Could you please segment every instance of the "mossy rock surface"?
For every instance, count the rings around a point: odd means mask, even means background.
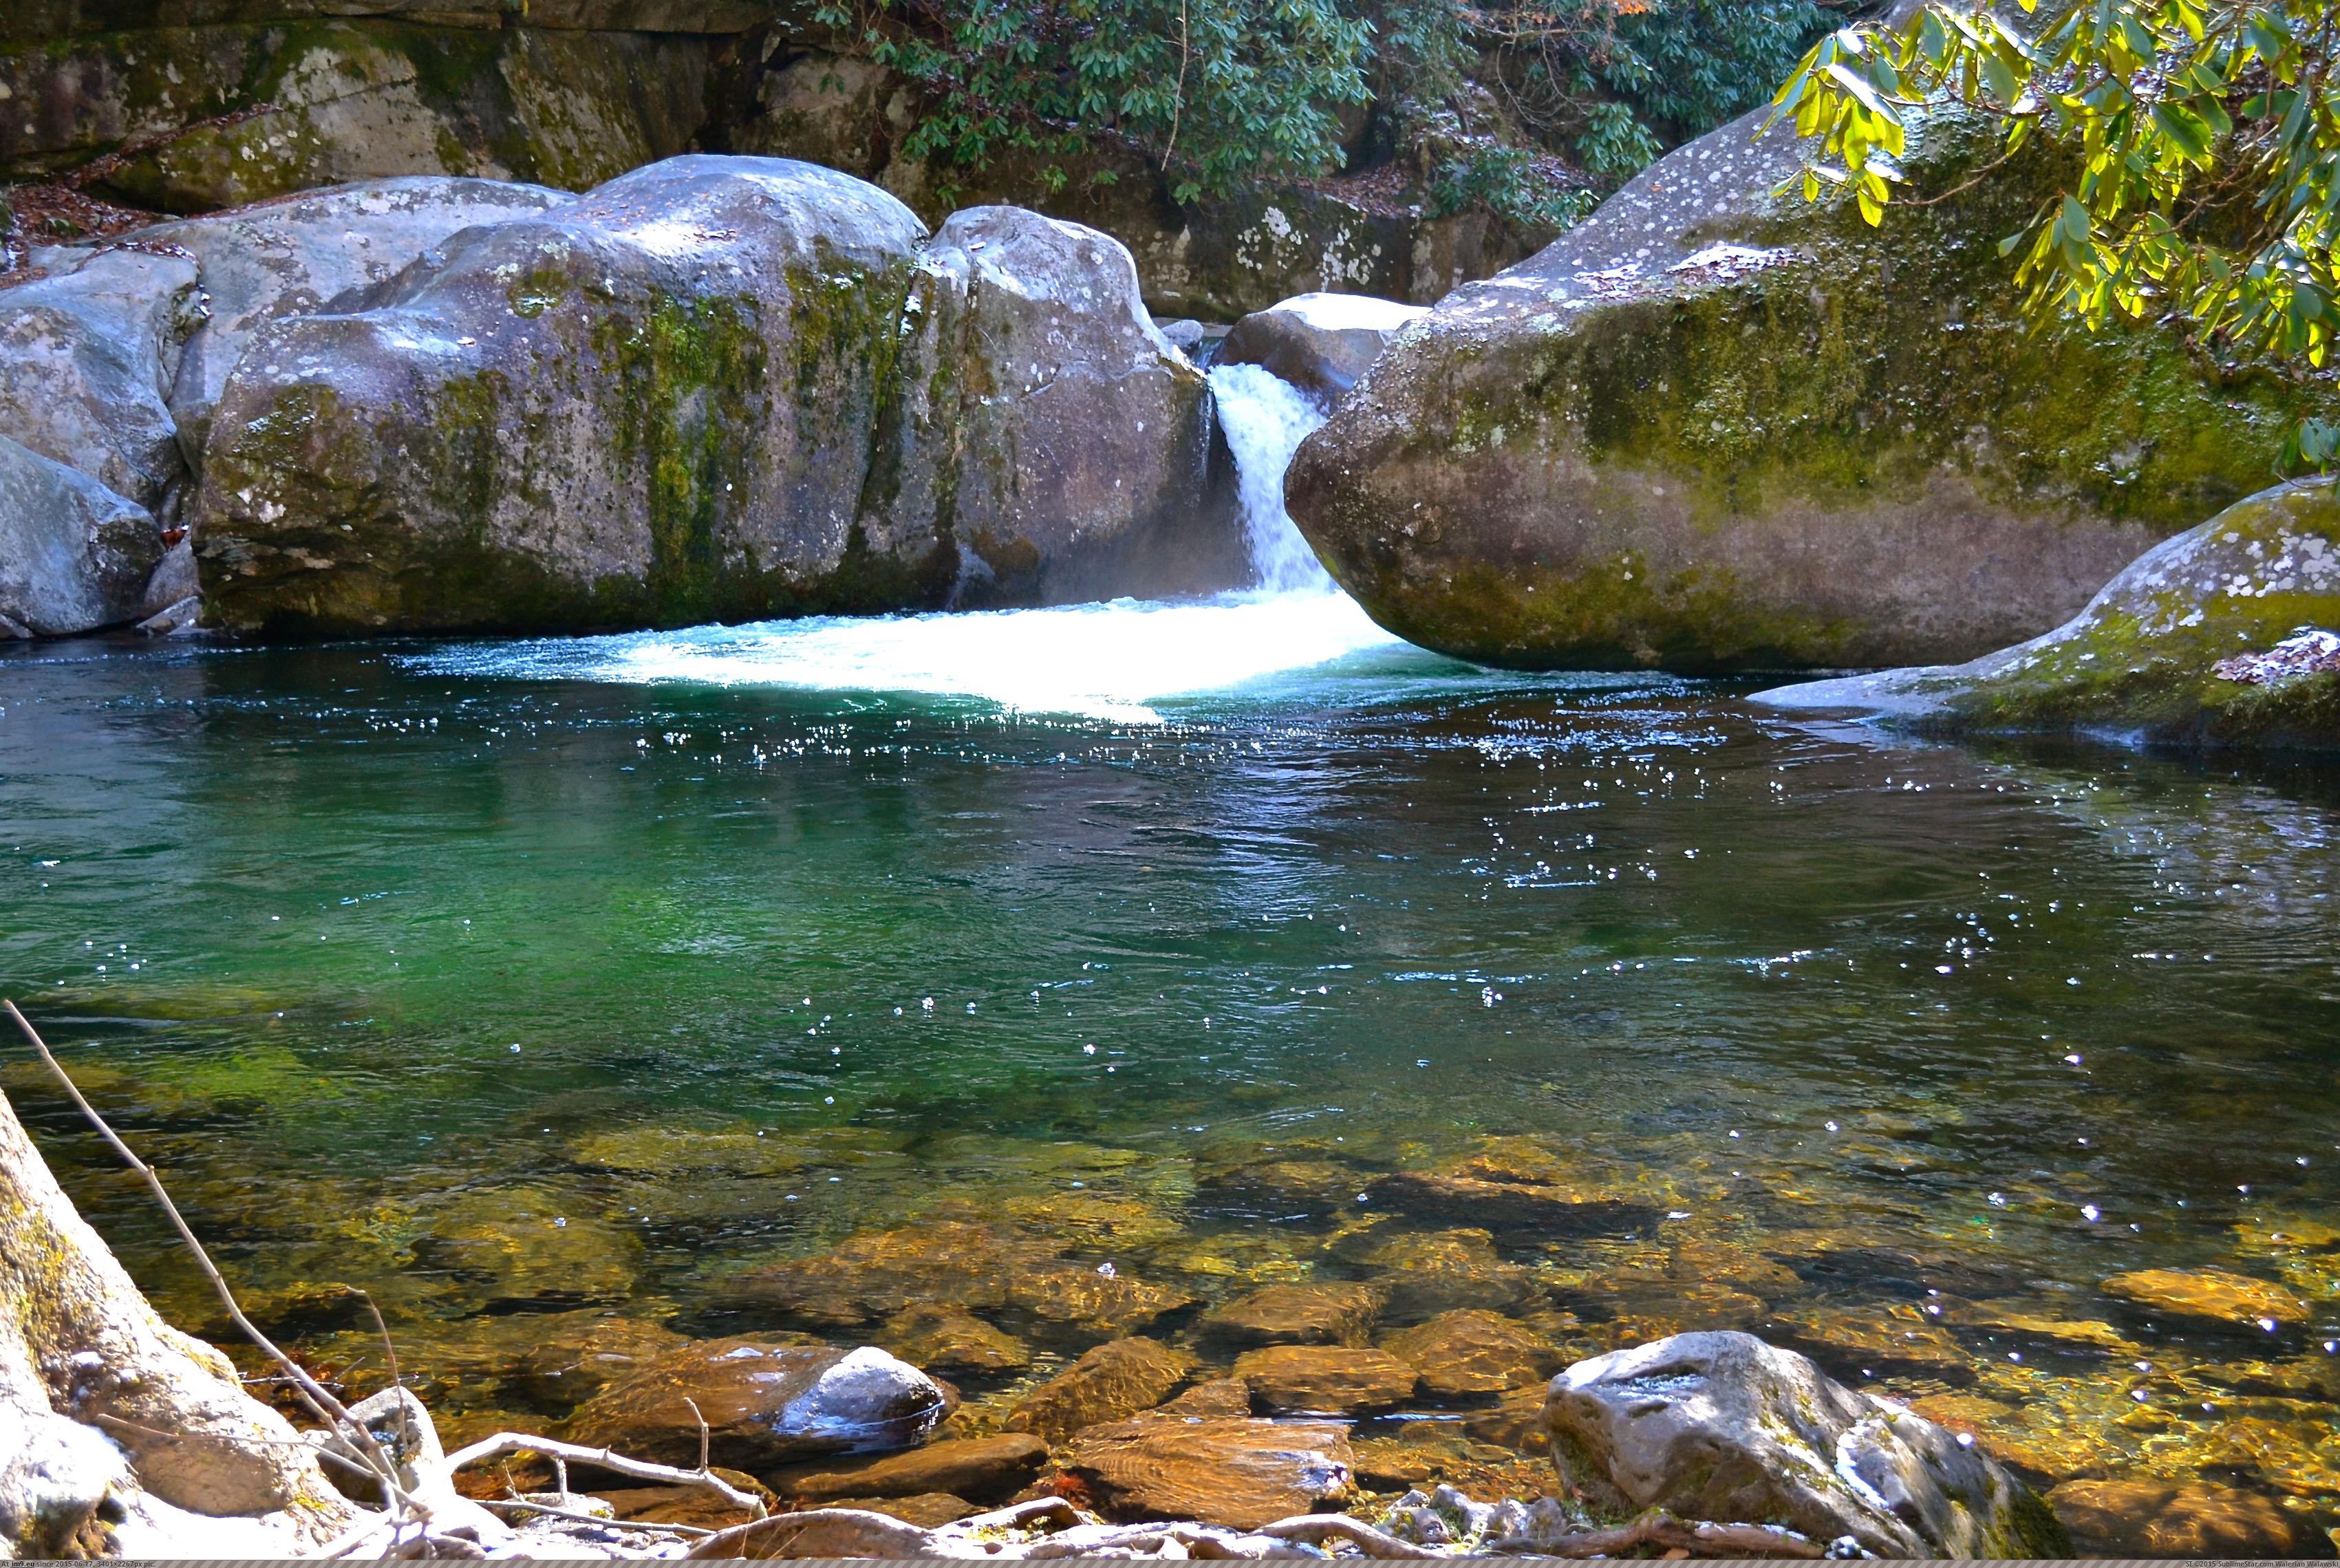
[[[1786,127],[1760,134],[1760,113],[1676,150],[1533,261],[1454,293],[1399,337],[1296,457],[1286,483],[1292,513],[1334,575],[1384,626],[1423,645],[1485,663],[1528,668],[1662,668],[1690,671],[1895,664],[1969,658],[2056,626],[2143,549],[2264,484],[2293,419],[2332,400],[2329,378],[2297,383],[2205,365],[2166,332],[2027,326],[1997,241],[2019,228],[2059,172],[2037,154],[1937,206],[1897,208],[1874,230],[1844,207],[1772,194],[1798,164]],[[1908,164],[1917,192],[1948,191],[1992,150],[1982,127],[1942,117],[1923,126]]]
[[[2340,749],[2340,488],[2325,478],[2270,489],[2158,545],[2124,570],[2073,620],[2052,632],[1964,665],[1914,668],[1790,687],[1759,694],[1757,700],[1798,710],[1868,711],[1897,726],[1937,733],[2092,732],[2176,745]]]

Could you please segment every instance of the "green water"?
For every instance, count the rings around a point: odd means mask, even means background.
[[[508,1371],[542,1328],[588,1309],[706,1335],[792,1326],[739,1284],[747,1271],[870,1233],[971,1215],[1162,1290],[1173,1305],[1147,1330],[1217,1355],[1195,1315],[1264,1282],[1384,1276],[1403,1245],[1458,1222],[1283,1198],[1245,1173],[1293,1161],[1357,1185],[1533,1141],[1572,1184],[1640,1206],[1605,1235],[1489,1227],[1506,1309],[1572,1356],[1688,1326],[1748,1326],[1814,1350],[1842,1375],[1961,1416],[2036,1476],[2198,1481],[2259,1495],[2320,1536],[2339,1519],[2338,1357],[2340,1101],[2340,787],[2328,772],[2191,765],[2107,749],[2045,754],[1912,746],[1765,717],[1728,687],[1659,680],[1498,678],[1387,647],[1220,692],[1154,700],[1161,722],[1013,715],[977,699],[618,680],[587,644],[566,677],[499,650],[381,646],[264,651],[76,643],[0,658],[0,975],[276,1324],[323,1365],[362,1364],[367,1339],[324,1283],[369,1288],[453,1418],[553,1420],[561,1400]],[[78,1200],[172,1314],[198,1327],[217,1316],[134,1190],[12,1047],[4,1084]],[[2276,1329],[2168,1316],[2100,1287],[2122,1271],[2210,1266],[2283,1285],[2308,1318]],[[966,1381],[971,1408],[997,1408],[1107,1327],[1001,1317],[1038,1355],[1029,1374]]]

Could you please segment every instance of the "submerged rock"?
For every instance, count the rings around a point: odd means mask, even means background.
[[[1329,405],[1347,392],[1403,327],[1431,313],[1427,308],[1360,294],[1314,293],[1299,295],[1243,317],[1227,334],[1213,362],[1218,364],[1256,363]]]
[[[2310,1311],[2298,1296],[2281,1285],[2217,1268],[2192,1270],[2157,1269],[2122,1273],[2101,1282],[2107,1294],[2169,1315],[2240,1327],[2293,1326],[2308,1321]]]
[[[840,1499],[858,1497],[903,1497],[938,1494],[978,1501],[995,1501],[1017,1490],[1037,1476],[1047,1457],[1046,1444],[1029,1434],[1007,1434],[987,1437],[937,1442],[910,1451],[833,1468],[781,1478],[775,1483],[801,1503],[836,1506]]]
[[[1188,1377],[1195,1364],[1187,1353],[1148,1338],[1124,1338],[1092,1347],[1061,1374],[1038,1387],[1007,1418],[1010,1431],[1030,1433],[1054,1443],[1087,1426],[1117,1420],[1157,1404]]]
[[[1384,1341],[1383,1348],[1415,1370],[1423,1393],[1441,1399],[1499,1394],[1552,1374],[1562,1359],[1550,1345],[1512,1320],[1483,1310],[1459,1310],[1443,1315]]]
[[[1383,1286],[1362,1283],[1276,1284],[1214,1308],[1202,1318],[1204,1331],[1238,1344],[1364,1345],[1369,1328],[1389,1294]]]
[[[258,332],[221,390],[194,512],[217,618],[232,629],[285,631],[616,627],[797,613],[1013,603],[1234,586],[1245,571],[1226,464],[1212,461],[1207,384],[1150,326],[1126,253],[1106,236],[1004,208],[963,214],[928,246],[922,223],[887,193],[834,171],[783,160],[689,155],[637,170],[570,203],[464,232],[348,314],[310,316]]]
[[[818,1346],[775,1345],[750,1336],[696,1342],[654,1358],[581,1405],[567,1423],[566,1434],[575,1441],[661,1463],[689,1466],[698,1464],[703,1413],[714,1462],[752,1473],[821,1455],[876,1453],[909,1447],[924,1441],[944,1413],[945,1392],[919,1371],[872,1346],[848,1351]]]
[[[1780,688],[1756,694],[1755,700],[1782,709],[1867,712],[1895,725],[1933,732],[2112,731],[2174,744],[2340,746],[2340,491],[2328,478],[2266,490],[2149,551],[2114,577],[2078,615],[2053,631],[1964,665],[1920,667]]]
[[[1399,339],[1294,458],[1286,483],[1291,512],[1332,573],[1383,624],[1414,642],[1481,662],[1516,667],[1727,669],[1895,664],[1971,658],[2055,626],[2145,547],[2256,487],[2293,417],[2329,400],[2328,382],[2295,390],[2268,378],[2206,379],[2176,335],[2157,328],[2028,327],[1998,238],[2020,227],[2061,175],[2039,144],[1991,179],[1935,206],[1899,205],[1873,230],[1845,202],[1773,194],[1800,165],[1790,126],[1759,134],[1761,109],[1660,159],[1559,243],[1491,281],[1462,287]],[[1989,127],[1936,114],[1914,134],[1906,167],[1918,193],[1947,192],[1998,151]]]
[[[2294,1557],[2318,1544],[2304,1520],[2293,1518],[2268,1497],[2224,1486],[2152,1480],[2078,1480],[2057,1485],[2046,1499],[2070,1533],[2077,1550],[2087,1555],[2109,1557],[2205,1558]]]
[[[2043,1502],[1998,1464],[1902,1406],[1842,1387],[1807,1359],[1742,1333],[1687,1334],[1575,1364],[1552,1381],[1545,1410],[1556,1464],[1572,1492],[1599,1512],[1630,1514],[1655,1505],[1687,1519],[1786,1525],[1819,1543],[1849,1535],[1874,1555],[2018,1558],[2068,1554],[2063,1530]]]
[[[1383,1351],[1337,1346],[1275,1345],[1246,1353],[1236,1361],[1234,1371],[1265,1409],[1278,1414],[1370,1414],[1394,1408],[1413,1396],[1418,1377],[1411,1365]]]
[[[1354,1493],[1352,1455],[1345,1424],[1180,1415],[1164,1412],[1090,1427],[1082,1432],[1064,1458],[1062,1469],[1109,1520],[1199,1519],[1243,1529],[1345,1503]]]
[[[84,473],[0,435],[0,637],[65,636],[132,620],[159,607],[149,602],[148,584],[166,554],[162,531],[150,513]]]
[[[972,1315],[940,1303],[915,1305],[886,1324],[879,1335],[889,1349],[916,1365],[956,1375],[996,1375],[1018,1371],[1031,1364],[1032,1353],[1021,1342]]]

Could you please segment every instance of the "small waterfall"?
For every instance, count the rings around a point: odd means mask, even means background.
[[[1271,595],[1333,592],[1335,587],[1284,507],[1284,478],[1300,442],[1324,422],[1326,416],[1299,390],[1254,363],[1215,367],[1208,372],[1220,421],[1237,465],[1240,503],[1260,591]]]

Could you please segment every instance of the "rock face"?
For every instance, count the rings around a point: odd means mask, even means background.
[[[1202,1518],[1244,1530],[1344,1501],[1353,1494],[1353,1459],[1344,1424],[1183,1416],[1162,1412],[1085,1429],[1064,1459],[1063,1467],[1109,1519],[1125,1520]]]
[[[2155,330],[2027,329],[1997,239],[2018,227],[2057,177],[2043,149],[1938,206],[1898,206],[1872,231],[1849,207],[1770,194],[1798,165],[1789,126],[1758,136],[1760,111],[1669,154],[1551,248],[1492,280],[1460,289],[1401,337],[1297,454],[1286,480],[1291,513],[1334,575],[1383,625],[1423,645],[1484,663],[1527,668],[1730,669],[1897,664],[1969,658],[2056,626],[2142,549],[2257,486],[2291,419],[2331,392],[2204,380],[2174,336]],[[1978,126],[1937,116],[1917,134],[1906,165],[1918,193],[1947,191],[1994,151]]]
[[[1230,585],[1234,556],[1212,550],[1205,389],[1138,312],[1127,257],[1108,240],[1018,214],[977,214],[921,262],[922,224],[884,192],[829,170],[778,160],[689,155],[634,172],[568,205],[462,233],[358,313],[295,319],[255,336],[222,391],[194,513],[207,585],[222,624],[259,630],[564,629],[944,605],[963,583],[983,602],[1033,602],[1146,586],[1127,575],[1161,561],[1189,587]],[[1236,539],[1231,501],[1217,509],[1218,538]],[[1007,264],[983,260],[989,232]]]
[[[2042,1501],[1993,1461],[1906,1409],[1835,1384],[1805,1358],[1741,1333],[1686,1334],[1578,1363],[1552,1380],[1545,1407],[1555,1462],[1571,1490],[1595,1510],[1623,1514],[1659,1505],[1682,1517],[1729,1523],[1781,1523],[1822,1543],[1849,1535],[1874,1555],[2018,1558],[2069,1554],[2063,1530]]]
[[[1358,294],[1315,293],[1299,295],[1244,317],[1230,332],[1213,362],[1216,364],[1257,363],[1329,405],[1347,392],[1403,327],[1431,313],[1427,308]]]
[[[139,506],[154,510],[185,471],[165,396],[181,361],[182,344],[197,323],[196,266],[186,255],[154,247],[45,254],[71,268],[0,292],[0,433],[93,478]]]
[[[1800,710],[1866,710],[1896,725],[1938,732],[2108,730],[2175,744],[2340,746],[2340,492],[2330,479],[2278,486],[2231,507],[2203,525],[2158,545],[2120,572],[2071,621],[2043,636],[1961,666],[1923,667],[1781,688],[1757,694],[1756,701]]]
[[[1244,581],[1249,561],[1233,506],[1234,462],[1222,450],[1215,462],[1207,381],[1155,328],[1139,298],[1135,266],[1125,248],[1106,233],[1012,206],[960,211],[944,223],[923,253],[906,310],[918,325],[901,375],[898,490],[875,501],[905,531],[922,521],[936,537],[958,539],[962,576],[955,602],[967,607],[1208,591]],[[1222,522],[1216,529],[1189,526],[1198,515]]]
[[[185,344],[169,388],[169,406],[191,461],[199,461],[210,418],[227,377],[253,334],[271,322],[292,316],[333,313],[354,303],[358,292],[381,284],[462,229],[545,212],[573,200],[566,193],[514,182],[412,175],[356,184],[242,211],[154,226],[135,236],[142,245],[183,253],[198,267],[207,315]]]
[[[0,435],[0,637],[68,635],[132,620],[155,607],[146,602],[147,586],[166,551],[153,516],[86,475]]]
[[[871,1346],[847,1352],[821,1346],[776,1345],[749,1337],[699,1341],[654,1358],[581,1405],[569,1421],[568,1434],[578,1441],[664,1463],[696,1465],[700,1433],[693,1403],[708,1423],[714,1462],[751,1472],[827,1454],[863,1454],[906,1448],[922,1442],[943,1414],[946,1395],[925,1374]]]

